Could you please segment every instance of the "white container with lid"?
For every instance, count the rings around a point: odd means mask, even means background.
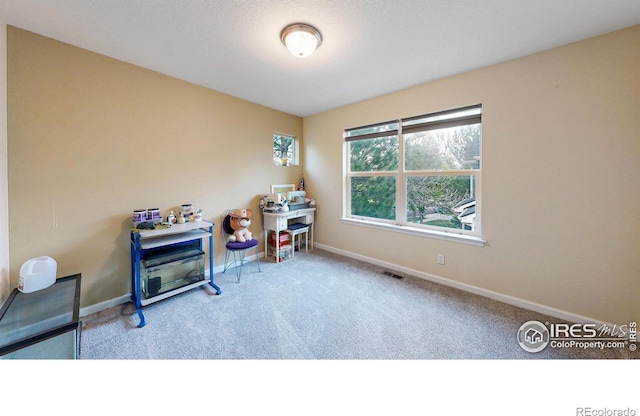
[[[56,280],[57,264],[53,258],[46,256],[42,256],[27,260],[21,267],[19,275],[18,286],[18,290],[24,293],[29,293],[44,289],[54,284]]]

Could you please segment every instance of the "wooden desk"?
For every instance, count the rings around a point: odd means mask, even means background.
[[[263,211],[264,238],[265,244],[265,254],[268,249],[268,240],[269,230],[278,233],[287,229],[290,221],[295,223],[310,224],[310,245],[313,250],[314,233],[315,207],[283,212],[280,211],[276,212]],[[279,258],[280,246],[279,238],[276,238],[276,258]]]

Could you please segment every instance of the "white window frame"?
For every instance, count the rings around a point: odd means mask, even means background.
[[[442,171],[436,170],[405,170],[404,155],[404,134],[416,130],[420,131],[481,123],[482,105],[476,105],[429,114],[349,129],[344,130],[344,171],[343,216],[341,220],[344,223],[382,229],[414,235],[451,241],[480,246],[484,246],[487,242],[482,238],[481,229],[482,207],[482,171],[483,165],[481,159],[478,169],[467,169]],[[475,176],[475,191],[476,211],[475,230],[456,229],[450,228],[411,223],[407,221],[407,178],[413,176],[471,176]],[[369,127],[389,125],[397,122],[398,152],[398,171],[350,172],[350,142],[354,136],[350,136],[351,132]],[[392,220],[351,215],[351,179],[355,177],[379,177],[381,176],[394,176],[396,181],[396,218]],[[453,114],[468,111],[474,116],[451,119],[443,122]],[[379,135],[383,135],[392,136],[396,129]],[[482,145],[483,141],[481,136],[480,145],[480,159],[482,158]],[[416,123],[420,126],[413,127],[412,123]]]
[[[291,152],[293,160],[288,160],[286,164],[276,161],[275,156],[273,158],[275,166],[299,166],[299,139],[294,135],[286,133],[274,132],[272,137],[274,141],[276,136],[281,136],[293,139],[292,140],[292,147]]]

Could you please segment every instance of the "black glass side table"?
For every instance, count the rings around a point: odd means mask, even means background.
[[[22,293],[15,288],[0,310],[0,359],[77,359],[79,355],[80,333],[79,313],[81,274],[77,274],[57,279],[54,284],[42,290],[30,293]]]

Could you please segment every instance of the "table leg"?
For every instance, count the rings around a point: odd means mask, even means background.
[[[221,294],[221,290],[214,282],[214,271],[213,258],[214,254],[213,237],[213,226],[210,226],[209,229],[209,264],[210,276],[210,280],[209,284],[216,290],[216,294],[219,295]]]

